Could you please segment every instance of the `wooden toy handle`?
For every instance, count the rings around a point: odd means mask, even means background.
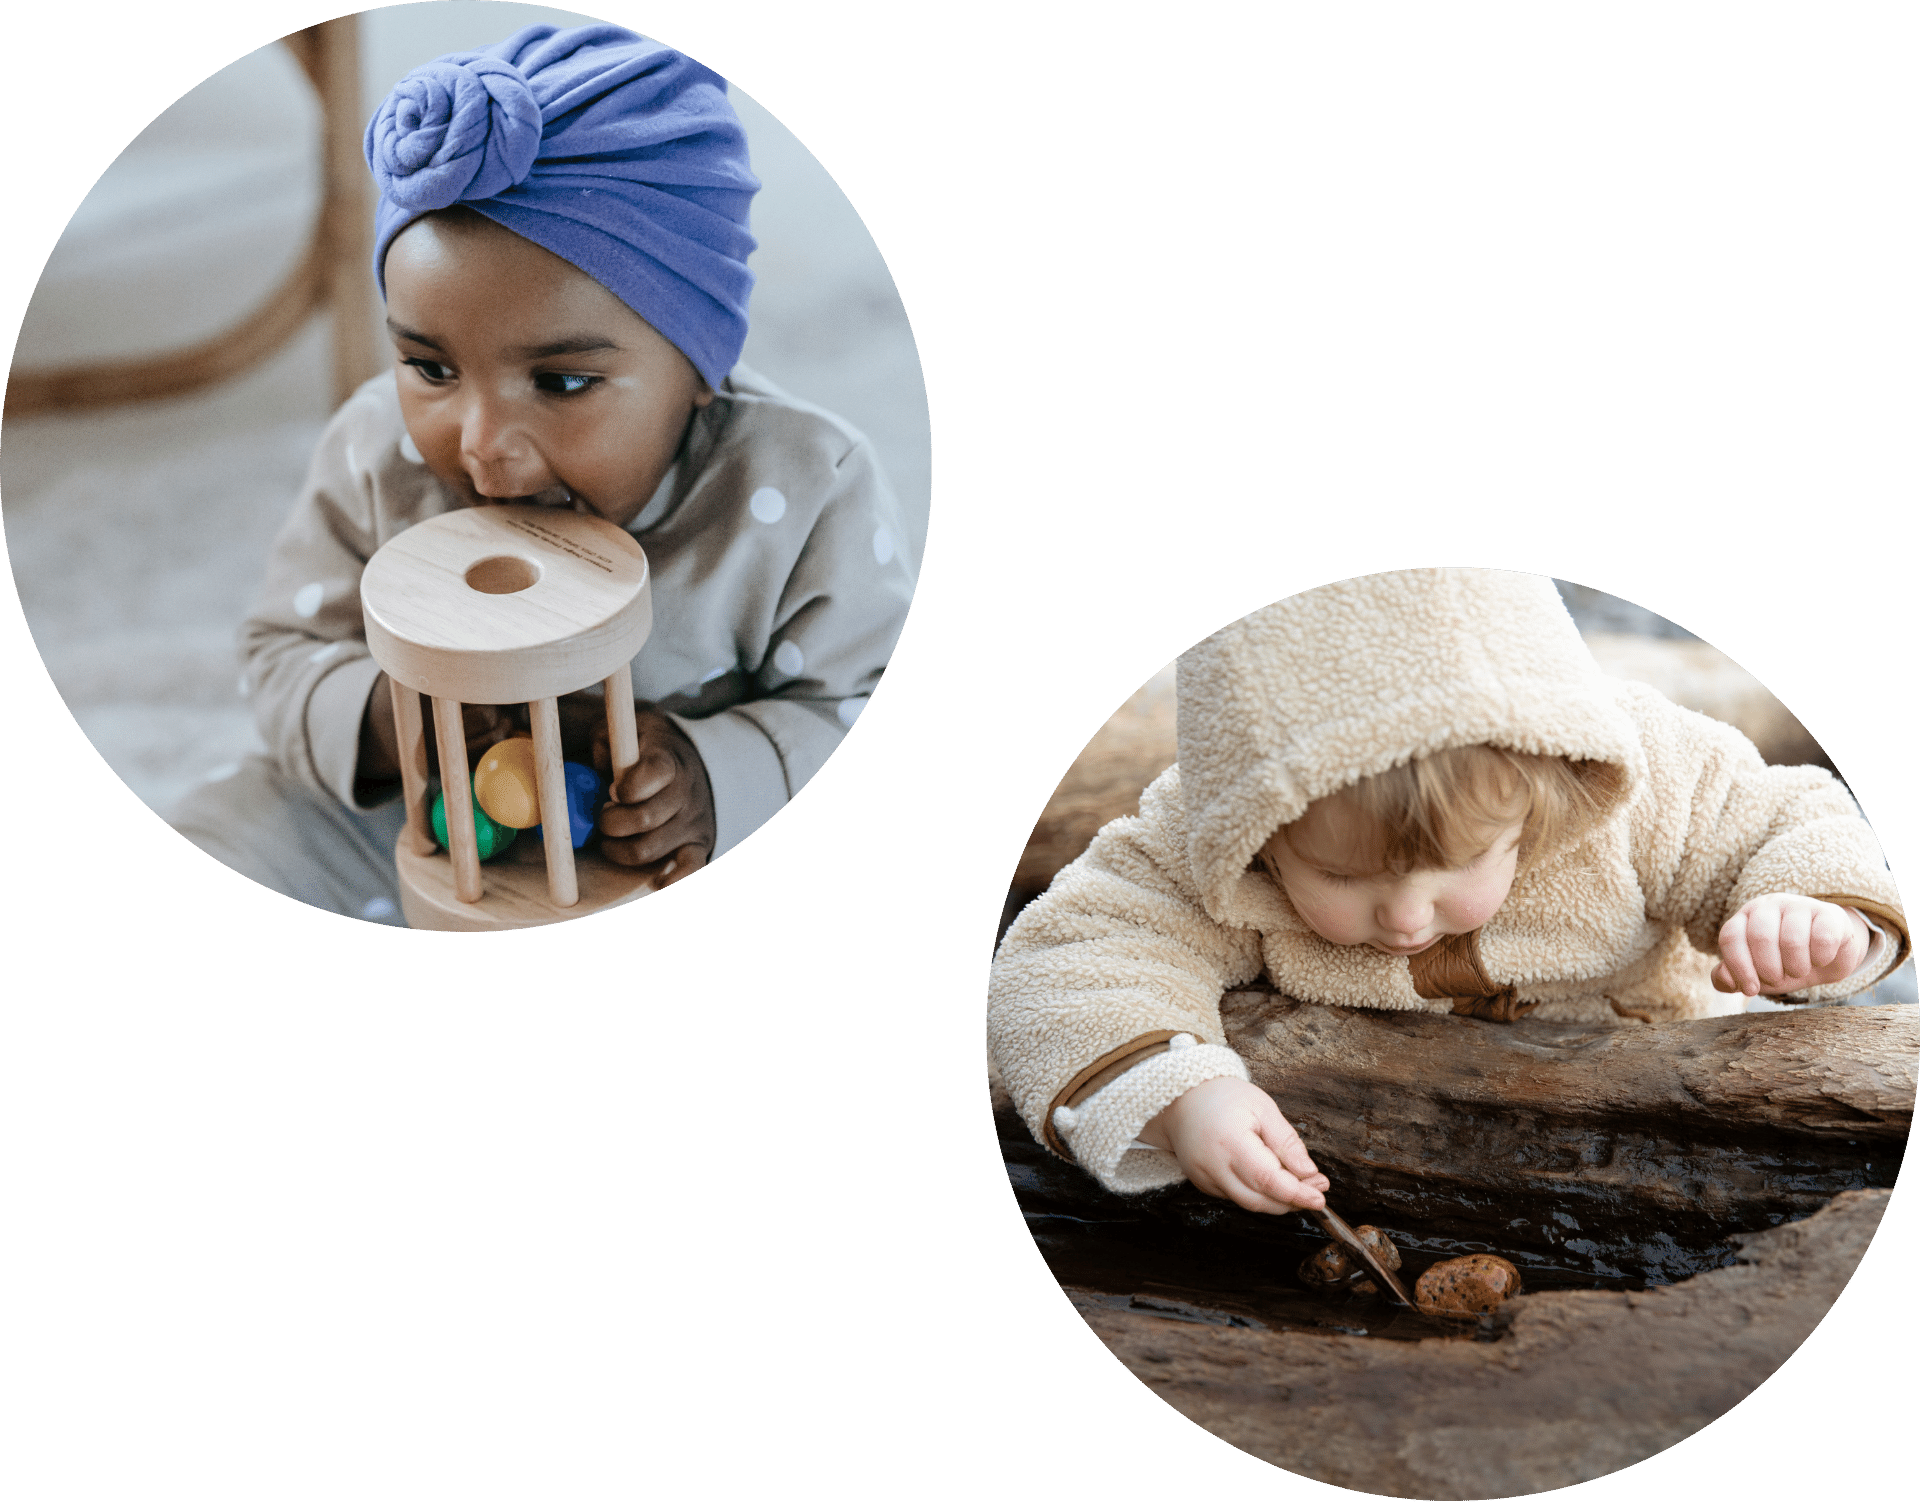
[[[630,665],[623,662],[603,683],[609,740],[611,771],[609,795],[618,784],[622,774],[638,762],[637,727],[632,689]]]
[[[557,907],[571,907],[578,902],[578,887],[574,859],[557,702],[552,697],[531,701],[528,705],[550,897]]]
[[[476,902],[483,896],[461,701],[432,697],[445,815],[458,900],[468,903]]]
[[[403,685],[396,679],[388,678],[396,728],[406,816],[406,832],[413,853],[423,856],[433,855],[438,847],[432,834],[427,792],[429,773],[423,719],[418,692]]]

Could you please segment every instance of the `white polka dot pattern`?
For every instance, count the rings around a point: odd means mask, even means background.
[[[316,581],[308,583],[295,593],[292,603],[295,613],[302,618],[311,618],[319,612],[325,596],[326,588],[324,583]]]
[[[773,665],[782,673],[791,677],[798,677],[806,666],[803,651],[793,641],[783,641],[776,649],[773,655]]]
[[[321,647],[312,653],[309,658],[310,664],[319,665],[330,661],[339,656],[345,649],[345,643],[335,641]]]
[[[842,725],[850,728],[859,717],[867,702],[865,695],[843,699],[839,702],[836,712],[838,718]]]
[[[895,541],[889,528],[883,525],[876,529],[872,541],[873,554],[877,563],[883,566],[891,561],[895,554]]]
[[[764,524],[776,523],[784,516],[787,506],[786,498],[779,489],[771,487],[761,487],[754,492],[749,501],[749,509],[754,518]]]
[[[360,915],[363,919],[374,921],[383,921],[396,916],[396,907],[390,899],[383,896],[371,899],[363,905]]]

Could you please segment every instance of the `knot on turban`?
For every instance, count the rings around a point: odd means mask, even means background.
[[[754,280],[746,259],[757,246],[748,228],[750,201],[760,185],[750,168],[745,136],[720,78],[693,60],[620,27],[598,24],[565,29],[535,24],[482,51],[449,54],[403,77],[368,125],[364,147],[381,196],[376,213],[374,267],[384,293],[384,259],[395,236],[421,214],[460,203],[566,260],[610,290],[685,354],[709,385],[718,386],[737,360],[747,332],[747,306]]]
[[[416,214],[444,208],[462,200],[490,198],[525,178],[538,153],[542,135],[541,111],[524,75],[513,63],[480,52],[453,53],[414,70],[402,79],[367,125],[365,154],[383,197]]]

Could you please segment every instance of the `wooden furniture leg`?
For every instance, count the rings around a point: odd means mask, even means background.
[[[456,878],[456,895],[461,902],[474,903],[483,895],[462,712],[461,701],[433,697],[433,704],[442,787],[450,851]]]
[[[624,663],[603,682],[611,761],[610,798],[623,773],[638,763],[637,728],[631,679],[630,665]]]
[[[415,854],[431,856],[438,847],[432,833],[427,794],[429,771],[423,721],[418,693],[389,678],[397,735],[406,813],[406,835]]]
[[[550,896],[556,907],[571,907],[578,902],[578,887],[574,859],[556,698],[543,698],[528,704]]]

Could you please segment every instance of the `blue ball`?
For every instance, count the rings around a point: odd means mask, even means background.
[[[572,849],[579,850],[595,830],[598,807],[604,801],[607,783],[594,769],[584,764],[564,762],[564,770]],[[543,838],[540,826],[536,825],[531,832],[534,837]]]

